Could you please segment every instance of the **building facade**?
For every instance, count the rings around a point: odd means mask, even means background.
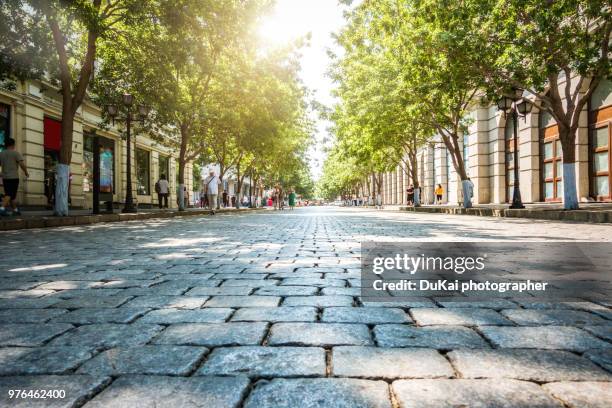
[[[16,147],[22,154],[29,169],[30,177],[21,180],[17,199],[23,206],[37,208],[52,206],[54,191],[54,173],[61,145],[61,97],[57,89],[47,83],[39,81],[16,82],[14,89],[0,88],[0,145],[4,145],[4,139],[10,137],[16,140]],[[117,205],[125,201],[127,142],[123,136],[123,124],[119,122],[109,127],[102,126],[101,109],[86,99],[75,116],[73,138],[70,186],[70,208],[92,209],[93,203],[94,137],[99,143],[100,183],[101,201],[111,201]],[[156,182],[163,173],[168,178],[171,188],[170,207],[177,207],[176,197],[178,166],[176,153],[150,134],[134,132],[133,126],[131,151],[133,196],[141,208],[157,205],[157,195],[154,187]],[[185,176],[187,191],[192,191],[192,165],[187,165]]]
[[[464,135],[460,143],[467,172],[474,184],[473,204],[503,204],[512,202],[514,179],[513,119],[499,111],[496,106],[478,107],[470,113],[468,134]],[[612,159],[610,150],[612,145],[612,81],[602,81],[592,95],[581,114],[576,143],[576,185],[579,202],[612,202]],[[535,107],[530,114],[518,119],[518,144],[520,188],[523,203],[556,203],[562,201],[563,193],[562,165],[563,161],[558,128],[552,116],[546,112],[540,114]],[[443,203],[458,204],[462,202],[461,183],[453,166],[451,158],[440,137],[434,137],[430,143],[418,151],[418,174],[422,192],[421,201],[425,204],[434,204],[434,189],[440,183],[444,190]],[[406,190],[411,183],[401,163],[395,170],[383,175],[382,194],[383,204],[406,204]]]

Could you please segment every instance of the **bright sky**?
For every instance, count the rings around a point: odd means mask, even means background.
[[[332,82],[326,75],[330,61],[327,54],[328,49],[337,49],[331,34],[338,31],[344,25],[343,11],[347,8],[334,0],[278,0],[274,11],[261,26],[260,33],[263,39],[272,43],[281,44],[291,41],[311,33],[310,46],[303,49],[301,64],[302,68],[301,77],[305,85],[314,92],[314,96],[317,101],[329,107],[334,103],[331,94]],[[327,129],[330,124],[317,118],[316,144],[310,153],[312,174],[316,178],[320,176],[325,155],[323,151],[325,140],[330,140]]]

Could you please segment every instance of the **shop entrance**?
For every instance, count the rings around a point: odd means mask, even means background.
[[[104,202],[104,208],[108,211],[112,211],[113,196],[115,189],[115,142],[111,139],[96,135],[88,131],[84,136],[83,178],[83,186],[84,192],[91,192],[92,196],[92,205],[94,213],[99,213],[100,209],[100,202]]]

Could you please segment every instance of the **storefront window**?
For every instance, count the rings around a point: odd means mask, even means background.
[[[562,180],[562,153],[557,126],[553,125],[541,131],[541,147],[542,151],[541,174],[542,190],[545,201],[560,201],[563,193]]]
[[[4,146],[6,139],[10,137],[10,105],[0,103],[0,151],[4,150]]]
[[[136,148],[136,161],[137,183],[137,195],[150,195],[150,152],[146,150],[142,149]]]
[[[43,122],[44,142],[44,193],[47,199],[47,206],[53,206],[55,198],[56,176],[56,166],[59,160],[59,154],[61,146],[61,122],[55,119],[49,117],[45,117]]]
[[[515,180],[514,173],[515,169],[514,134],[514,117],[509,115],[508,115],[504,131],[506,158],[505,166],[506,180],[506,189],[507,193],[506,198],[506,202],[512,202],[514,195],[514,188]]]
[[[114,190],[114,175],[115,171],[114,156],[114,140],[98,136],[100,167],[100,193],[107,193],[112,194]],[[84,133],[84,140],[83,163],[82,165],[83,175],[83,192],[93,192],[94,155],[94,134],[88,133]]]
[[[463,138],[463,155],[464,167],[465,171],[469,178],[469,135],[464,135]]]
[[[160,155],[158,161],[158,177],[159,179],[162,175],[166,175],[166,179],[169,179],[169,157]]]
[[[83,161],[82,165],[83,181],[83,192],[89,192],[93,191],[94,153],[93,143],[94,141],[94,136],[88,133],[84,133],[83,144]]]
[[[450,152],[447,148],[446,151],[446,157],[447,161],[446,166],[446,179],[448,184],[450,181],[450,174],[452,166],[453,166],[451,153]],[[447,189],[448,191],[448,187],[447,185]]]
[[[590,122],[590,161],[591,169],[590,173],[591,181],[591,196],[600,201],[612,201],[612,177],[612,81],[608,80],[603,80],[594,91],[590,103],[591,114],[589,118]]]

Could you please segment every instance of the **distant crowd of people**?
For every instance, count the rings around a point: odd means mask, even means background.
[[[377,193],[376,195],[359,197],[355,195],[342,198],[342,204],[346,206],[373,206],[377,208],[383,208],[382,195]],[[421,187],[415,187],[411,183],[405,191],[406,203],[409,206],[417,205],[422,202],[422,191]],[[437,205],[441,205],[445,203],[444,199],[445,191],[441,184],[437,184],[434,189],[434,198],[433,203]],[[473,182],[468,178],[464,186],[465,191],[464,193],[469,197],[473,197]]]

